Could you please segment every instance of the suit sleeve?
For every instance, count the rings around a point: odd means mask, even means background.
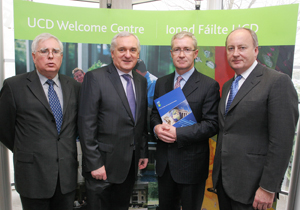
[[[140,158],[148,158],[148,134],[147,121],[148,109],[146,106],[144,109],[144,117],[143,121],[144,126],[143,131],[141,145],[140,154]],[[147,83],[146,79],[143,78],[145,82],[144,83],[144,91],[145,95],[147,95]],[[148,101],[146,96],[146,101],[145,104],[148,105]]]
[[[100,152],[98,148],[98,143],[96,138],[97,132],[97,124],[98,108],[101,102],[101,92],[99,84],[97,80],[92,72],[88,72],[85,76],[82,84],[80,97],[78,119],[78,125],[80,141],[84,158],[84,164],[88,171],[92,171],[97,169],[103,166],[104,162]]]
[[[290,78],[287,75],[281,74],[280,75],[273,84],[269,92],[268,107],[268,123],[269,145],[267,157],[260,182],[260,186],[265,189],[272,192],[280,192],[282,181],[289,162],[293,144],[293,140],[295,136],[295,129],[298,119],[298,97]]]
[[[15,129],[16,111],[16,107],[15,102],[13,97],[13,93],[9,85],[5,80],[3,86],[3,87],[0,93],[0,140],[9,150],[13,151],[14,145]]]
[[[196,124],[190,126],[178,128],[176,129],[178,146],[179,148],[196,143],[202,140],[208,141],[207,139],[217,134],[218,130],[218,106],[220,98],[219,85],[216,81],[206,88],[207,92],[205,98],[199,102],[197,106],[202,107],[201,114],[202,112],[202,116],[195,116],[197,120]]]

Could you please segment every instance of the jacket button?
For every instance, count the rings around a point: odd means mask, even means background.
[[[60,138],[56,139],[59,141],[60,141]]]

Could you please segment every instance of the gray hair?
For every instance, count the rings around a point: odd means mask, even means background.
[[[122,32],[121,32],[114,36],[111,42],[110,50],[111,52],[115,50],[117,43],[116,44],[116,39],[119,37],[125,37],[134,36],[136,38],[138,47],[138,51],[139,53],[141,48],[140,46],[140,42],[138,38],[135,34],[125,31],[124,31]]]
[[[185,37],[189,37],[192,38],[193,42],[194,49],[197,49],[197,40],[193,33],[185,31],[180,31],[182,32],[177,33],[172,37],[171,44],[171,48],[173,48],[173,43],[175,39],[181,39]]]
[[[252,29],[241,27],[239,27],[230,32],[226,39],[225,45],[227,48],[227,42],[228,38],[231,34],[232,33],[235,31],[243,29],[249,32],[252,38],[253,42],[253,44],[254,48],[258,47],[259,43],[258,45],[258,39],[256,34]]]
[[[56,40],[58,43],[60,47],[61,52],[63,52],[63,45],[61,41],[55,36],[49,33],[43,33],[41,34],[37,36],[36,36],[32,43],[31,48],[31,49],[34,54],[37,50],[38,45],[41,41],[45,41],[52,38]]]

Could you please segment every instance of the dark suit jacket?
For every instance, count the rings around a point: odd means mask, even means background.
[[[286,75],[258,64],[242,85],[232,103],[226,117],[224,116],[226,99],[233,79],[225,83],[223,87],[222,96],[219,107],[219,132],[213,170],[213,182],[215,188],[218,181],[220,171],[222,171],[222,178],[224,189],[231,199],[246,204],[252,203],[256,192],[259,186],[271,192],[279,192],[286,168],[287,168],[292,148],[295,132],[295,128],[298,118],[298,101],[297,94],[290,78]]]
[[[162,141],[158,140],[156,154],[156,169],[158,176],[162,176],[167,164],[169,164],[171,174],[175,182],[182,184],[193,184],[205,181],[208,177],[209,159],[209,138],[215,135],[218,130],[218,124],[217,109],[220,97],[219,88],[219,84],[214,80],[200,73],[196,69],[190,77],[183,88],[183,92],[190,106],[197,121],[197,123],[193,125],[176,129],[177,136],[177,140],[174,144],[169,144]],[[155,99],[173,90],[175,73],[157,79],[155,90],[154,99]],[[157,109],[154,104],[151,116],[151,128],[162,123],[162,122]]]
[[[80,138],[83,154],[83,171],[86,178],[92,179],[90,173],[104,165],[107,173],[108,182],[113,183],[124,183],[130,168],[134,150],[136,159],[135,164],[137,168],[139,158],[147,158],[147,128],[146,124],[147,116],[147,83],[146,79],[134,71],[132,72],[135,87],[136,99],[136,120],[134,121],[124,89],[118,73],[113,64],[109,64],[111,65],[86,73],[82,88],[79,115],[79,128]]]
[[[77,125],[77,110],[80,88],[80,84],[73,79],[63,75],[59,75],[59,79],[61,83],[63,95],[63,122],[60,135],[58,136],[54,117],[51,110],[44,91],[36,71],[28,72],[5,80],[0,95],[0,141],[9,149],[14,153],[15,182],[17,191],[24,197],[33,198],[49,198],[53,196],[55,190],[58,177],[59,176],[62,193],[67,193],[76,189],[77,179],[77,151],[76,147]]]

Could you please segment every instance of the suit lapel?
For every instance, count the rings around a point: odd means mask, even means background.
[[[42,86],[39,78],[36,72],[37,71],[33,71],[29,73],[27,78],[28,82],[27,86],[33,94],[45,107],[52,115],[52,112],[49,104]]]
[[[165,93],[167,93],[173,90],[174,88],[174,82],[175,72],[173,72],[173,73],[169,75],[166,81],[165,86]]]
[[[199,87],[195,84],[198,83],[200,80],[200,73],[195,69],[193,73],[189,78],[185,85],[184,86],[182,90],[186,98]]]
[[[137,120],[140,113],[141,110],[140,110],[142,91],[143,89],[142,84],[140,79],[135,71],[132,71],[134,83],[135,88],[136,100],[136,118]]]
[[[68,108],[69,103],[72,89],[70,85],[68,80],[66,79],[64,75],[59,75],[59,78],[61,85],[63,96],[63,121],[61,128],[61,132],[65,126],[67,126],[64,122],[66,122],[65,118],[70,116],[67,116],[65,115],[66,111]]]
[[[195,68],[195,70],[188,80],[184,86],[182,90],[186,98],[199,87],[195,84],[199,82],[200,82],[200,74]],[[175,72],[171,73],[173,74],[170,74],[166,81],[165,86],[165,93],[167,93],[173,90],[174,88],[174,82]]]
[[[222,116],[225,116],[225,106],[227,97],[230,90],[231,85],[234,79],[233,77],[232,79],[231,79],[227,82],[224,84],[222,91],[222,96],[219,104],[220,108],[220,109]]]
[[[240,88],[235,97],[228,111],[228,112],[234,107],[250,92],[260,81],[263,74],[262,68],[261,67],[259,63],[250,74],[243,84]]]
[[[121,101],[129,115],[134,122],[133,116],[131,112],[131,111],[127,98],[126,94],[124,89],[119,75],[116,69],[113,64],[110,64],[108,67],[107,71],[108,73],[108,77],[111,81],[111,82],[116,90],[121,100]]]
[[[64,116],[69,104],[69,101],[71,93],[71,89],[69,85],[69,81],[65,79],[62,75],[59,75],[59,78],[61,85],[63,96],[63,116]]]

